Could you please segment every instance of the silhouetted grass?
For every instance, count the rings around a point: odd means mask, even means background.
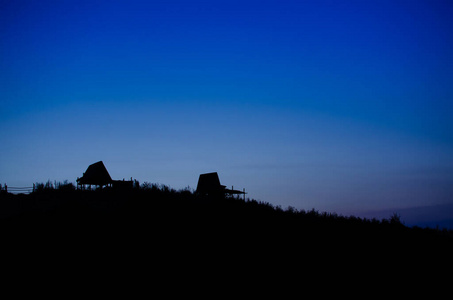
[[[110,247],[132,251],[158,251],[160,255],[177,255],[177,251],[201,253],[226,252],[232,254],[249,253],[287,257],[323,257],[327,255],[333,259],[342,259],[339,253],[353,257],[362,255],[389,255],[409,253],[424,255],[422,250],[428,246],[432,249],[448,252],[453,248],[453,231],[405,227],[397,214],[382,220],[361,218],[311,210],[298,210],[292,207],[286,209],[252,199],[220,197],[200,197],[189,188],[176,190],[164,185],[144,183],[127,190],[109,188],[89,190],[78,190],[68,182],[53,184],[49,182],[45,184],[38,184],[35,192],[29,195],[4,194],[0,196],[0,229],[4,240],[21,238],[18,244],[26,247],[35,244],[57,245],[66,243],[75,244],[79,247],[100,247],[110,252]]]

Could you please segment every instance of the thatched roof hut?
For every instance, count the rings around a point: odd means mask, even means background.
[[[111,184],[113,181],[108,172],[102,161],[100,161],[93,164],[89,165],[86,171],[83,175],[82,177],[77,179],[77,183],[80,185],[88,184],[89,185],[96,185],[101,186],[109,184]]]
[[[196,192],[202,195],[219,195],[230,194],[228,195],[237,194],[245,194],[245,191],[241,191],[232,189],[227,189],[225,185],[221,185],[220,182],[219,177],[217,172],[211,172],[213,173],[200,174]]]

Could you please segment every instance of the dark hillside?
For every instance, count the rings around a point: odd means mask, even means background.
[[[420,263],[420,258],[439,259],[445,262],[453,248],[452,232],[406,227],[395,216],[389,220],[367,220],[313,211],[297,211],[291,208],[285,211],[272,205],[251,200],[199,197],[187,190],[176,191],[164,186],[153,185],[126,191],[107,189],[95,191],[67,190],[45,190],[27,195],[2,194],[0,204],[1,218],[0,223],[3,245],[16,254],[21,253],[25,258],[31,252],[52,259],[56,257],[90,260],[95,258],[105,262],[113,260],[118,262],[124,259],[185,264],[212,263],[230,265],[244,260],[250,263],[266,264],[284,261],[292,265],[318,261],[372,266],[379,267],[381,263],[403,259],[410,263],[415,256]]]

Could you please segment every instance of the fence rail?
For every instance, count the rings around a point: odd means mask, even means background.
[[[28,187],[12,187],[5,184],[2,187],[0,184],[0,191],[4,191],[8,193],[18,194],[22,193],[25,194],[29,194],[35,191],[35,184],[32,185],[34,186]]]

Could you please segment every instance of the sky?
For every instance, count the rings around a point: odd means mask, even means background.
[[[407,225],[440,224],[453,229],[453,18],[453,2],[448,0],[316,1],[214,1],[10,1],[0,0],[0,183],[12,186],[29,186],[35,182],[77,180],[90,164],[102,160],[113,179],[134,178],[140,181],[166,184],[176,189],[196,186],[199,174],[217,171],[222,184],[247,191],[249,197],[286,208],[309,209],[368,217],[387,218],[396,211]]]

